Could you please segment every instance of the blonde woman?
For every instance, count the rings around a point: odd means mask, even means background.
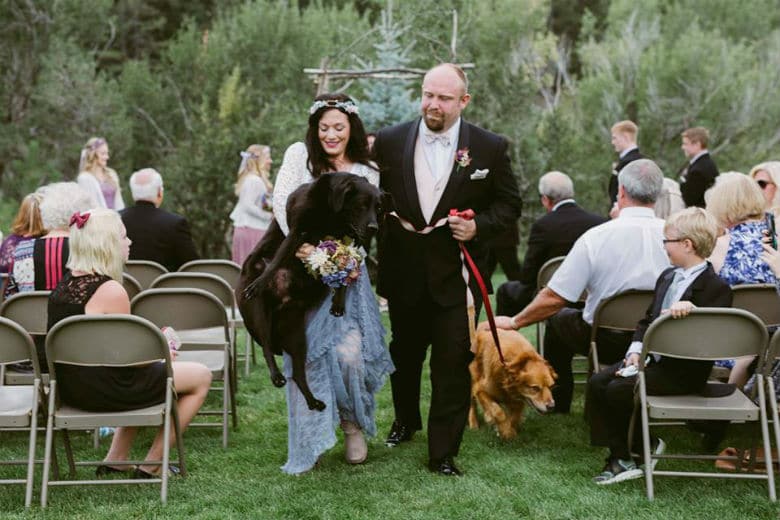
[[[48,329],[69,316],[87,314],[130,314],[129,298],[121,283],[123,266],[128,256],[130,243],[120,217],[115,211],[98,208],[89,211],[74,213],[70,220],[71,248],[67,266],[70,270],[51,293],[48,304]],[[61,399],[72,406],[95,412],[125,411],[143,408],[160,402],[164,399],[165,383],[165,370],[162,364],[155,363],[131,368],[89,367],[61,364],[55,366]],[[184,429],[202,405],[211,383],[211,371],[200,363],[173,361],[174,388],[178,396],[179,419]],[[137,429],[125,427],[117,429],[105,460],[126,462]],[[134,478],[153,478],[159,470],[159,466],[142,464],[137,467],[121,464],[116,466],[100,465],[95,472],[99,476],[114,472],[134,471]],[[152,461],[161,459],[163,448],[163,436],[160,428],[145,459]]]
[[[780,190],[777,189],[780,182],[780,161],[768,161],[757,165],[752,168],[749,175],[759,186],[766,202],[765,210],[773,213],[776,217],[780,217]]]
[[[92,137],[87,142],[81,152],[79,168],[79,173],[77,179],[78,184],[88,192],[98,207],[112,209],[118,211],[125,207],[121,194],[121,190],[117,173],[106,165],[109,159],[109,149],[106,140],[101,137]]]
[[[238,179],[235,185],[235,193],[238,197],[238,201],[230,216],[234,226],[232,249],[232,260],[241,265],[254,248],[268,228],[273,217],[271,210],[271,200],[273,185],[270,180],[270,170],[272,163],[270,148],[264,145],[253,144],[241,153],[242,160],[238,172]]]

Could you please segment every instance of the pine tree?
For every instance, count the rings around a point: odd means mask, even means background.
[[[417,104],[409,80],[397,79],[360,79],[364,99],[360,104],[360,116],[369,132],[410,119],[416,114]],[[376,62],[357,59],[360,66],[364,69],[383,68],[400,68],[409,66],[411,49],[414,45],[414,40],[403,49],[399,42],[408,29],[393,21],[390,9],[381,12],[381,19],[378,28],[380,41],[373,46],[376,52]]]

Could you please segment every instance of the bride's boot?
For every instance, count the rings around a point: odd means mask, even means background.
[[[344,433],[345,441],[345,457],[347,462],[351,464],[359,464],[365,461],[367,457],[367,444],[362,431],[358,425],[350,421],[342,420],[340,424]]]

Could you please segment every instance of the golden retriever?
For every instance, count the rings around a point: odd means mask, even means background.
[[[477,331],[473,348],[475,357],[469,367],[472,379],[471,388],[472,399],[469,415],[469,427],[475,429],[479,427],[476,408],[477,401],[482,408],[485,421],[489,424],[496,426],[499,436],[505,440],[514,438],[517,434],[517,428],[523,420],[523,413],[527,403],[531,405],[540,413],[546,413],[553,410],[555,405],[551,390],[557,375],[547,362],[521,334],[515,331],[499,330],[499,338],[506,365],[502,366],[490,331]]]

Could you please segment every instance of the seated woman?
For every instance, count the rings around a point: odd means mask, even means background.
[[[48,306],[48,329],[66,317],[83,314],[130,314],[129,298],[121,283],[123,266],[128,256],[130,243],[118,213],[108,209],[95,209],[88,212],[74,214],[71,221],[69,270],[50,295]],[[140,367],[87,367],[59,364],[55,367],[62,400],[69,404],[89,411],[102,412],[139,409],[164,401],[166,374],[163,363],[156,363]],[[199,363],[173,361],[174,388],[178,397],[179,420],[182,428],[186,428],[201,407],[211,384],[211,372],[207,367]],[[114,462],[127,460],[137,428],[122,427],[117,429],[105,460]],[[98,476],[113,472],[134,471],[135,478],[155,478],[159,471],[159,465],[143,465],[136,467],[102,465],[95,470]],[[160,427],[145,460],[160,460],[163,452],[163,433]]]
[[[24,197],[10,229],[11,233],[3,240],[0,246],[0,273],[11,274],[13,270],[14,260],[14,254],[18,244],[25,239],[33,239],[45,234],[40,211],[41,195],[36,192]],[[6,296],[17,292],[16,288],[11,286],[8,282],[14,279],[8,276],[4,281],[2,290]]]
[[[725,235],[719,237],[709,259],[718,275],[730,285],[749,284],[775,283],[776,279],[768,265],[761,260],[763,231],[768,230],[764,218],[766,201],[757,183],[746,175],[736,172],[728,172],[717,177],[715,185],[705,193],[707,209],[727,231]],[[717,361],[716,365],[732,368],[728,382],[742,386],[747,381],[752,357],[735,360]]]
[[[759,186],[765,199],[765,211],[773,213],[776,217],[780,217],[780,190],[777,189],[780,182],[780,161],[768,161],[754,166],[750,171],[749,175]]]
[[[68,234],[70,217],[74,212],[87,210],[93,205],[88,193],[72,182],[57,182],[45,186],[36,191],[41,197],[40,210],[43,227],[48,231],[43,237],[20,241],[14,252],[13,277],[19,292],[38,290],[52,290],[64,275],[69,252]]]

